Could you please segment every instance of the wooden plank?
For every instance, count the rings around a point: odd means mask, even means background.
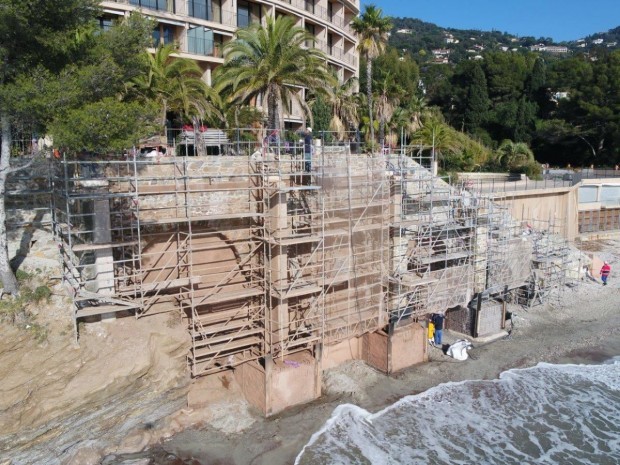
[[[243,339],[263,333],[263,328],[251,328],[241,331],[237,331],[222,335],[210,337],[202,340],[198,339],[194,340],[194,347],[201,347],[219,345],[226,345],[230,343],[233,343],[239,339]]]
[[[317,235],[309,235],[290,236],[285,238],[279,239],[271,237],[270,238],[261,238],[264,240],[270,244],[275,245],[287,246],[292,245],[307,243],[315,242],[319,242],[323,239]],[[257,236],[256,239],[262,239]]]
[[[217,347],[211,348],[204,348],[193,351],[190,355],[191,360],[195,360],[202,357],[206,357],[211,355],[215,355],[222,352],[229,352],[238,349],[249,347],[255,345],[259,345],[263,340],[259,337],[248,337],[246,338],[234,340],[226,344]]]
[[[434,256],[426,257],[414,257],[415,261],[420,264],[428,264],[465,258],[469,257],[471,254],[468,252],[456,252],[454,253],[438,254]]]
[[[145,283],[141,285],[142,291],[144,292],[157,291],[171,289],[184,286],[187,286],[200,283],[202,281],[202,277],[198,276],[195,276],[190,278],[180,278],[171,280],[154,282],[152,283]]]
[[[229,213],[225,214],[206,215],[182,217],[173,217],[145,220],[141,220],[141,225],[147,226],[150,225],[160,225],[172,223],[207,221],[212,221],[226,219],[236,219],[258,217],[263,215],[259,213]]]
[[[72,250],[75,252],[94,250],[98,250],[110,248],[123,247],[133,246],[138,244],[138,241],[130,241],[126,242],[116,242],[96,244],[77,244],[72,246]]]
[[[212,325],[191,331],[192,338],[199,338],[202,336],[206,336],[222,332],[225,332],[234,330],[238,330],[245,327],[251,326],[254,322],[248,319],[241,320],[231,320],[228,322],[223,322],[226,324],[216,325]]]
[[[248,309],[243,309],[235,308],[235,309],[213,312],[209,313],[199,314],[196,319],[203,325],[207,325],[216,323],[223,322],[230,320],[244,318],[249,318],[249,314]]]
[[[139,308],[139,305],[120,306],[114,305],[104,305],[102,306],[91,307],[87,307],[81,308],[76,310],[76,318],[81,318],[91,316],[100,315],[108,313],[113,313],[117,312],[130,310]]]
[[[242,189],[255,189],[247,182],[226,182],[204,183],[196,183],[188,181],[185,188],[174,184],[145,185],[139,184],[137,191],[138,195],[152,195],[160,194],[165,195],[179,193],[197,193],[206,192],[229,191],[234,191]],[[179,178],[179,183],[183,184],[183,178]]]
[[[227,291],[216,294],[207,295],[206,297],[198,301],[196,305],[203,305],[227,302],[230,301],[243,299],[264,294],[263,293],[263,290],[259,288],[244,288],[244,289],[233,291]]]
[[[309,285],[305,286],[300,286],[289,289],[282,290],[277,292],[280,294],[281,298],[290,298],[297,297],[309,294],[320,292],[322,291],[322,287],[315,285]]]

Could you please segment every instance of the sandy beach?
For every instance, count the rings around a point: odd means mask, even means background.
[[[246,402],[231,372],[191,381],[183,363],[186,352],[184,342],[185,328],[174,316],[164,314],[149,320],[149,326],[134,318],[119,319],[113,324],[91,323],[83,328],[79,347],[73,343],[65,296],[61,288],[55,289],[49,308],[31,309],[38,322],[48,325],[49,335],[44,343],[38,343],[25,331],[3,323],[3,338],[0,342],[0,368],[3,382],[0,386],[0,442],[1,464],[134,465],[208,464],[263,465],[291,464],[312,435],[324,425],[339,404],[354,404],[374,413],[404,397],[422,392],[441,383],[480,379],[496,379],[502,371],[533,366],[540,362],[561,363],[598,363],[620,354],[620,278],[614,268],[608,286],[586,278],[576,286],[563,288],[560,306],[541,305],[527,309],[510,305],[514,323],[510,336],[490,342],[476,341],[467,361],[455,361],[436,348],[430,348],[430,361],[387,377],[361,361],[351,361],[324,373],[322,396],[313,403],[289,409],[273,417],[265,418]],[[583,247],[615,266],[620,257],[618,240],[584,243]],[[188,397],[197,396],[204,401],[201,407],[187,408]],[[450,343],[464,336],[446,330],[443,343]],[[100,360],[105,360],[105,371],[100,368]]]
[[[496,379],[501,372],[511,369],[531,367],[541,362],[587,364],[598,363],[620,354],[620,281],[612,280],[606,288],[598,282],[587,280],[572,288],[566,288],[562,294],[562,304],[556,308],[546,305],[525,309],[514,305],[509,309],[514,312],[514,327],[510,336],[487,343],[475,343],[469,360],[460,362],[447,356],[438,348],[431,349],[429,363],[416,366],[389,377],[358,361],[353,361],[327,372],[323,381],[323,396],[313,404],[291,409],[267,420],[248,409],[240,415],[234,387],[230,387],[231,397],[224,400],[234,407],[234,416],[222,421],[191,428],[162,441],[148,456],[156,463],[170,463],[170,452],[184,463],[252,465],[264,465],[291,464],[313,433],[321,427],[339,404],[352,403],[372,412],[379,410],[406,396],[416,394],[442,383],[479,379]],[[607,241],[603,255],[611,261],[616,242]],[[449,343],[463,336],[446,331],[443,342]],[[235,424],[244,425],[235,431]],[[145,455],[137,454],[134,459]]]

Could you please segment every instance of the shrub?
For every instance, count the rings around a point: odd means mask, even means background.
[[[50,298],[52,293],[49,287],[44,285],[42,286],[38,286],[34,291],[32,295],[32,300],[37,303],[41,302],[42,300],[49,301]]]

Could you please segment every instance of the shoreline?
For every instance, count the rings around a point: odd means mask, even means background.
[[[599,364],[620,355],[620,312],[616,307],[620,290],[617,282],[603,289],[598,283],[583,282],[577,289],[566,291],[563,299],[564,305],[556,309],[549,306],[534,307],[526,310],[516,306],[511,309],[517,314],[515,328],[510,337],[476,345],[470,352],[471,358],[465,361],[457,361],[445,355],[438,349],[431,348],[428,362],[389,376],[381,373],[360,361],[350,361],[325,373],[321,398],[309,404],[291,408],[270,418],[263,418],[249,408],[247,415],[253,416],[250,425],[237,432],[223,432],[208,424],[191,426],[173,435],[163,434],[164,439],[147,451],[115,457],[101,463],[108,465],[119,465],[134,460],[168,456],[171,461],[143,462],[160,464],[285,465],[293,463],[297,455],[315,432],[322,428],[338,405],[353,404],[373,413],[386,408],[406,396],[418,394],[443,383],[497,379],[501,373],[513,369],[533,367],[541,362],[556,364]],[[463,336],[446,330],[444,335],[445,343],[451,343]],[[247,419],[236,417],[241,424]]]

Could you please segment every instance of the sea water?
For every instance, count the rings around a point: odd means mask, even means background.
[[[402,464],[439,465],[475,464],[616,465],[620,464],[620,358],[601,365],[564,365],[540,364],[534,368],[505,371],[497,381],[471,381],[443,384],[418,395],[406,397],[375,415],[351,404],[339,406],[322,429],[315,433],[296,459],[296,465]]]

